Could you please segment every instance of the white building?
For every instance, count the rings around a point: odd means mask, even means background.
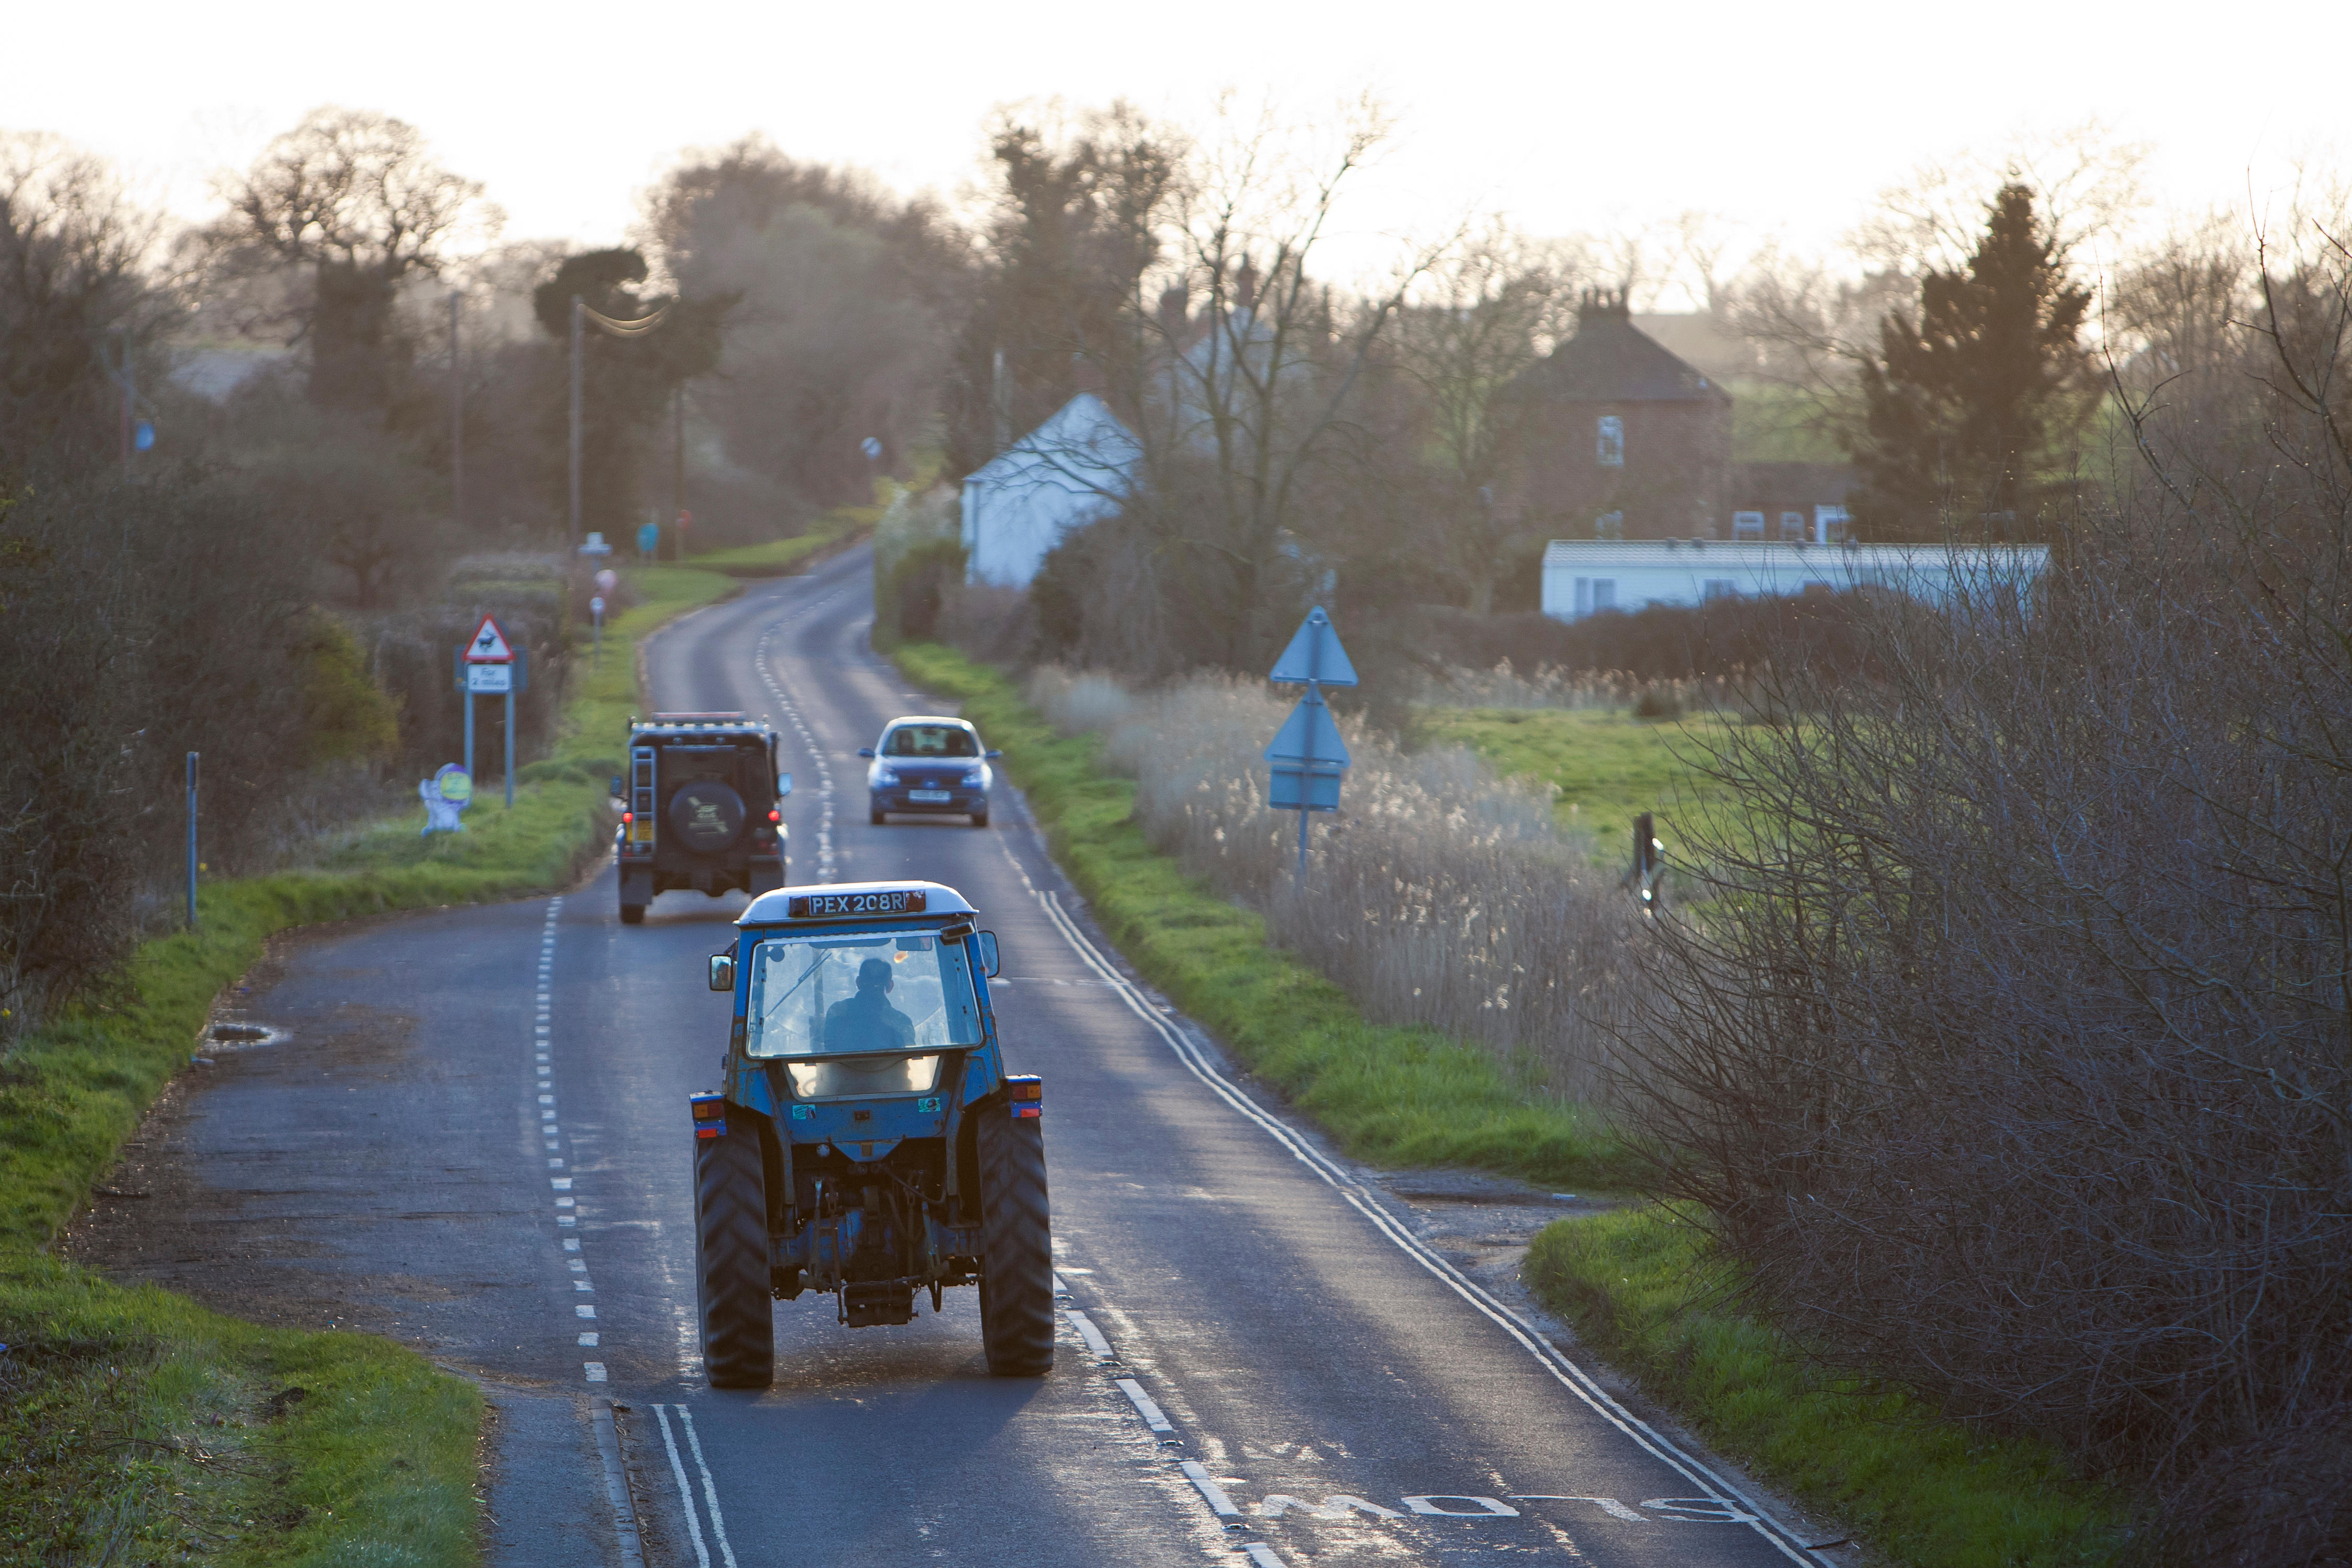
[[[1839,591],[1874,585],[1930,603],[1946,603],[1963,584],[2031,583],[2047,567],[2048,546],[1953,547],[1937,545],[1765,543],[1696,539],[1659,541],[1552,541],[1543,556],[1541,613],[1554,619],[1572,622],[1606,610],[1635,611],[1651,605],[1694,605],[1723,596],[1787,597],[1812,588]]]
[[[1083,392],[998,457],[966,477],[962,486],[961,538],[967,555],[966,582],[1026,588],[1046,557],[1069,531],[1114,514],[1129,492],[1143,452],[1136,437],[1099,397]]]

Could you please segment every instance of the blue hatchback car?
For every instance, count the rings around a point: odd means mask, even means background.
[[[975,727],[961,719],[938,716],[906,716],[891,721],[874,747],[861,748],[859,756],[871,760],[868,773],[870,822],[881,826],[889,813],[967,815],[975,827],[988,826],[989,793],[993,780],[988,763],[1002,752],[984,750]]]

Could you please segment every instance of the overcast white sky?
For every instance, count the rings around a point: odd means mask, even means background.
[[[954,195],[977,171],[983,118],[993,104],[1050,96],[1085,106],[1124,95],[1149,111],[1197,121],[1223,86],[1307,118],[1369,88],[1399,111],[1401,134],[1351,215],[1360,233],[1432,230],[1472,206],[1507,211],[1528,231],[1549,236],[1704,208],[1810,248],[1835,239],[1883,186],[1923,159],[2099,116],[2125,138],[2153,142],[2152,186],[2162,200],[2194,207],[2276,194],[2291,160],[2339,153],[2352,8],[2347,0],[2292,0],[2250,8],[2106,0],[1889,0],[1598,6],[1496,4],[1075,3],[825,5],[709,0],[694,5],[522,5],[513,0],[383,8],[304,1],[16,3],[9,16],[0,128],[53,131],[116,159],[184,214],[204,211],[207,173],[245,160],[319,103],[380,109],[421,126],[448,166],[484,182],[509,216],[506,236],[610,242],[623,235],[641,191],[686,147],[716,145],[758,129],[793,156],[864,165],[898,188]]]

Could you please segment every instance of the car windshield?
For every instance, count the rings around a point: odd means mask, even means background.
[[[959,726],[940,724],[901,725],[889,732],[880,752],[883,755],[905,758],[976,758],[981,752],[973,733]]]
[[[746,1052],[754,1058],[850,1058],[826,1061],[794,1060],[787,1070],[801,1098],[929,1091],[936,1082],[940,1062],[938,1050],[980,1045],[983,1037],[978,1003],[963,944],[923,932],[820,933],[767,939],[753,948],[746,1026]]]

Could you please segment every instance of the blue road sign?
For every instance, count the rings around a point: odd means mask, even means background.
[[[1269,679],[1277,683],[1312,683],[1326,686],[1358,686],[1359,678],[1325,612],[1318,607],[1312,609],[1276,663]]]
[[[1267,761],[1279,763],[1312,762],[1342,769],[1351,765],[1350,754],[1318,691],[1311,688],[1300,700],[1264,754]]]

